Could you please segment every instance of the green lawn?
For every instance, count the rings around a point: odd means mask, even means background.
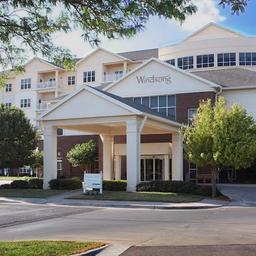
[[[199,201],[203,198],[202,196],[187,194],[170,193],[156,192],[133,192],[111,191],[103,191],[105,192],[101,195],[88,195],[82,194],[71,197],[68,199],[73,199],[94,200],[104,200],[125,201],[136,201],[157,202],[168,202],[179,203],[194,202]]]
[[[0,181],[6,181],[21,180],[25,180],[33,178],[37,178],[36,177],[32,177],[24,176],[20,177],[16,176],[0,176]]]
[[[52,196],[54,196],[67,191],[63,190],[54,190],[32,189],[0,189],[0,197],[12,197],[31,198],[46,198]]]
[[[90,242],[83,242],[61,241],[20,241],[16,242],[0,242],[0,255],[3,256],[69,256],[73,254],[77,254],[96,248],[103,246],[104,244],[100,243]]]

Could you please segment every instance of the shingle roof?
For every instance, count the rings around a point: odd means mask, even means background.
[[[150,49],[134,51],[118,53],[121,56],[134,61],[139,60],[144,60],[152,58],[152,57],[157,58],[158,58],[159,54],[158,53],[158,49],[156,48],[152,49]]]
[[[191,72],[194,74],[208,80],[224,87],[245,87],[256,86],[256,72],[254,71],[249,70],[241,68],[228,68],[224,69],[212,70],[203,71],[199,71]]]

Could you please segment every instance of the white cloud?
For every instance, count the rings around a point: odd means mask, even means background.
[[[216,1],[212,0],[194,0],[194,3],[197,7],[197,13],[191,16],[190,15],[182,25],[182,30],[188,32],[192,32],[211,22],[213,22],[217,23],[225,20],[226,18],[227,17],[221,15],[217,5]]]

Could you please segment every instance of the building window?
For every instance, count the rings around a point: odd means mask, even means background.
[[[5,87],[5,91],[7,92],[11,92],[12,90],[12,84],[8,83],[10,84],[6,84]]]
[[[214,54],[210,54],[208,55],[198,55],[197,58],[197,68],[213,67],[214,67]]]
[[[89,82],[94,82],[95,80],[95,71],[86,71],[88,72],[84,72],[83,75],[83,81],[84,83]]]
[[[191,108],[189,109],[188,110],[188,124],[191,125],[195,116],[197,112],[197,108]]]
[[[62,136],[63,134],[63,129],[61,128],[57,128],[57,134],[58,136]]]
[[[5,102],[5,107],[8,108],[9,108],[13,105],[12,104],[11,102],[7,102],[6,104]]]
[[[196,180],[197,172],[197,166],[191,162],[189,162],[189,179],[192,180]]]
[[[244,66],[252,66],[256,65],[256,52],[241,52],[243,53],[239,53],[239,65]]]
[[[171,65],[175,66],[175,59],[172,59],[165,61]]]
[[[155,111],[160,113],[164,116],[168,117],[173,120],[177,119],[176,118],[176,96],[174,95],[161,95],[159,96],[137,97],[132,99],[135,103],[143,105],[150,108]]]
[[[21,79],[21,89],[30,89],[31,87],[31,79],[29,78],[27,79]]]
[[[20,108],[29,108],[31,105],[31,99],[21,99],[20,102]]]
[[[123,71],[116,71],[114,72],[115,74],[115,80],[116,80],[120,79],[123,75]]]
[[[57,159],[57,175],[58,179],[60,177],[62,177],[62,169],[63,171],[62,163],[62,159]]]
[[[185,70],[188,69],[193,69],[193,56],[190,56],[186,57],[178,58],[178,67]]]
[[[68,76],[68,85],[75,85],[75,76]]]
[[[217,58],[218,66],[235,66],[236,64],[236,53],[221,53],[217,55]]]

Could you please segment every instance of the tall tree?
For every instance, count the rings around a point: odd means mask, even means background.
[[[143,29],[150,16],[157,16],[169,19],[174,19],[183,22],[186,17],[196,12],[195,0],[167,0],[163,1],[155,0],[112,0],[108,1],[104,0],[0,0],[0,63],[1,69],[6,69],[10,67],[19,70],[24,62],[24,55],[27,48],[31,49],[34,53],[43,55],[57,64],[65,65],[68,67],[72,66],[72,56],[68,50],[59,47],[53,44],[52,39],[52,35],[57,32],[62,32],[67,33],[76,28],[81,29],[83,38],[93,44],[98,44],[100,41],[100,35],[112,39],[132,36]],[[233,12],[237,13],[245,10],[247,0],[219,0],[220,5],[225,6],[231,6]]]
[[[191,126],[186,127],[184,131],[184,146],[187,158],[199,167],[202,166],[212,166],[212,196],[216,197],[216,177],[223,167],[229,167],[237,170],[249,167],[256,158],[256,125],[252,116],[248,115],[247,114],[244,108],[238,105],[233,105],[232,107],[228,108],[223,97],[219,97],[214,106],[210,99],[201,103]]]
[[[29,165],[31,162],[31,155],[33,151],[36,147],[36,131],[29,121],[25,116],[24,112],[20,109],[13,107],[9,108],[1,104],[0,107],[0,122],[1,126],[0,133],[0,168],[7,168],[5,167],[16,168],[21,167],[25,165]]]

